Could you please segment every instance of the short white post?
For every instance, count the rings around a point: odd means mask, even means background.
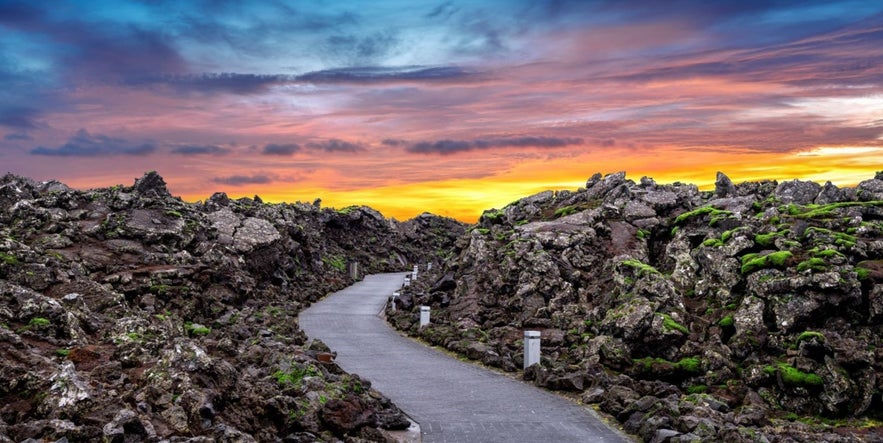
[[[412,273],[412,277],[411,275],[412,280],[416,280],[417,279],[418,271],[418,265],[414,265],[414,267]]]
[[[540,362],[540,355],[541,351],[540,338],[541,334],[540,331],[524,331],[524,369],[526,369],[532,365]]]
[[[418,326],[423,327],[429,324],[430,320],[430,307],[428,306],[420,306],[420,322]]]
[[[400,292],[397,291],[393,293],[391,301],[391,310],[392,312],[396,312],[396,307],[395,302],[397,297],[398,298],[400,296]]]
[[[403,287],[409,287],[411,282],[411,278],[410,273],[409,275],[405,275]]]
[[[431,271],[432,269],[432,262],[428,262],[426,266],[427,271]]]

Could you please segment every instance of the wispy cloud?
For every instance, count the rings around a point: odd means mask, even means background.
[[[4,139],[8,141],[22,141],[31,140],[34,138],[33,137],[25,133],[9,133],[4,136]]]
[[[129,155],[142,156],[155,152],[157,148],[154,142],[132,143],[124,139],[105,136],[99,134],[93,135],[81,128],[77,133],[61,146],[54,148],[40,146],[31,150],[31,154],[36,155],[70,157],[91,157],[113,155]]]
[[[274,182],[275,178],[268,175],[256,174],[258,175],[235,175],[211,178],[214,183],[223,184],[233,186],[240,186],[256,184],[268,184]]]
[[[447,139],[443,140],[418,142],[407,148],[408,152],[425,154],[432,153],[445,155],[476,150],[482,150],[496,148],[522,148],[526,147],[543,148],[559,148],[583,144],[583,139],[574,137],[568,138],[537,136],[525,136],[523,137],[493,138],[466,140],[453,140]]]
[[[180,145],[171,149],[170,153],[187,156],[204,155],[225,155],[230,153],[230,150],[216,145]]]

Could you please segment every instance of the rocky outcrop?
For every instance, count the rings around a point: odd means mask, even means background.
[[[333,353],[319,342],[309,342],[297,325],[297,313],[308,304],[370,272],[401,270],[411,263],[441,262],[438,251],[448,250],[464,227],[453,220],[427,215],[402,223],[386,219],[370,208],[322,209],[312,204],[264,204],[257,198],[232,200],[220,193],[201,203],[186,203],[170,195],[161,176],[151,171],[132,185],[78,192],[58,182],[38,182],[10,175],[0,178],[0,380],[0,441],[293,441],[384,441],[383,429],[407,428],[408,422],[393,404],[356,375],[343,372],[333,361]]]
[[[583,190],[539,193],[498,210],[485,211],[478,224],[459,240],[450,260],[404,289],[387,313],[394,326],[486,364],[512,371],[521,370],[523,330],[542,331],[543,360],[523,373],[525,378],[549,389],[573,391],[621,422],[626,430],[650,441],[881,441],[880,413],[883,409],[883,205],[881,174],[850,189],[801,181],[735,183],[719,172],[714,191],[704,192],[685,184],[661,185],[646,177],[635,183],[622,173],[591,177]],[[419,305],[432,307],[432,325],[420,329],[415,324]]]

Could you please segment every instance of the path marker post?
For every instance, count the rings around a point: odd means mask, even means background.
[[[427,271],[431,271],[432,269],[432,262],[428,262],[426,266]]]
[[[415,280],[417,279],[418,271],[418,265],[414,265],[411,278],[413,279],[411,280]]]
[[[411,282],[410,274],[408,275],[406,275],[404,281],[404,287],[409,287]]]
[[[540,362],[541,346],[541,335],[540,331],[524,331],[524,364],[523,369],[526,369],[532,365]]]
[[[419,325],[421,328],[428,325],[430,321],[430,307],[428,306],[420,306],[420,321]]]
[[[391,310],[392,312],[396,312],[396,303],[395,305],[396,299],[400,296],[400,292],[396,291],[395,293],[394,291],[391,300]]]

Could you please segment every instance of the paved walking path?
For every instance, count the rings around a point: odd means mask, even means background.
[[[312,338],[319,338],[338,353],[336,361],[341,367],[371,381],[373,386],[391,399],[420,425],[424,442],[624,442],[630,441],[603,424],[585,408],[540,389],[450,357],[440,352],[400,336],[378,316],[390,295],[401,286],[405,273],[369,275],[362,281],[322,300],[300,314],[300,327]]]

